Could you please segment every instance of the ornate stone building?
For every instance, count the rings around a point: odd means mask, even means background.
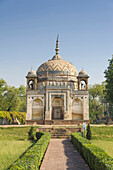
[[[56,48],[56,53],[53,57],[53,58],[44,63],[38,68],[36,72],[32,69],[31,70],[26,76],[27,80],[27,107],[26,120],[26,124],[31,124],[35,123],[40,124],[51,124],[56,122],[56,124],[74,124],[78,122],[84,122],[89,120],[89,114],[88,93],[88,79],[89,77],[85,71],[83,70],[78,73],[75,67],[70,63],[62,59],[62,58],[59,54],[59,46],[58,37],[57,35]]]

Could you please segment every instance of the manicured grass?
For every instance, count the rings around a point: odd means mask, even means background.
[[[31,127],[10,127],[6,128],[0,128],[0,140],[26,140],[28,137],[28,132],[30,128]]]
[[[95,140],[104,140],[111,141],[112,140],[113,142],[113,125],[111,128],[110,126],[98,127],[93,126],[92,128],[91,126],[92,135],[92,139]]]
[[[91,143],[99,147],[105,151],[107,153],[113,158],[113,141],[97,140],[91,140]]]
[[[96,127],[94,126],[92,127],[91,128],[92,134],[92,138],[91,143],[101,148],[102,149],[112,157],[113,157],[113,127],[111,126]]]
[[[28,141],[28,131],[29,131],[31,127],[29,126],[25,127],[9,127],[5,128],[1,127],[0,130],[0,170],[4,170],[6,169],[16,160],[33,144],[31,141]]]
[[[31,126],[26,126],[28,127],[14,127],[0,128],[0,140],[27,140],[28,138],[28,131],[30,130]]]
[[[5,170],[15,161],[30,147],[33,143],[29,141],[0,141],[0,170]]]

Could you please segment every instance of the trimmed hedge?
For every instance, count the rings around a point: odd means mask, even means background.
[[[36,137],[38,141],[42,136],[44,133],[47,133],[45,132],[36,132]]]
[[[90,166],[91,170],[103,170],[101,169],[108,170],[113,170],[113,158],[110,157],[105,151],[100,148],[96,146],[91,144],[91,142],[86,139],[82,137],[78,134],[76,133],[72,133],[71,136],[72,142],[77,149],[83,157],[89,166]]]
[[[12,165],[10,168],[10,170],[17,170],[15,169],[22,170],[36,170],[36,169],[38,170],[40,166],[42,161],[47,148],[50,140],[51,135],[49,134],[51,133],[43,133],[43,134],[39,140],[29,149],[26,152],[26,153],[13,164]]]

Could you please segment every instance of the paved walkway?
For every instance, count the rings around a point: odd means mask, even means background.
[[[88,166],[80,155],[71,142],[71,140],[65,139],[51,139],[50,142],[49,146],[47,150],[43,161],[41,166],[40,170],[89,170],[89,168]]]

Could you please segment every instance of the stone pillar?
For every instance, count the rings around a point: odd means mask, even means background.
[[[37,90],[37,79],[36,77],[34,81],[35,85],[35,90]]]
[[[27,90],[29,90],[29,79],[27,79]]]
[[[80,90],[80,78],[78,78],[78,90]]]
[[[86,90],[88,90],[88,77],[86,80]]]

